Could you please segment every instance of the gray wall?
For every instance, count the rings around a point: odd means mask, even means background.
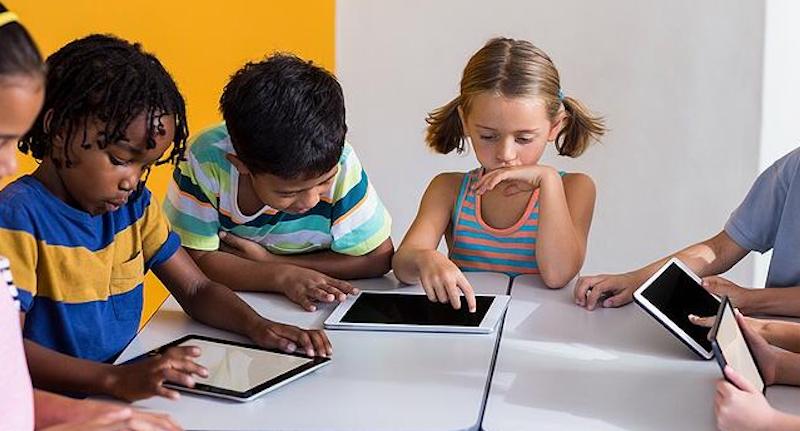
[[[466,170],[478,165],[473,156],[438,156],[425,149],[423,139],[425,113],[455,97],[461,72],[469,56],[492,36],[503,35],[530,40],[550,54],[560,71],[565,92],[584,101],[595,111],[605,116],[611,131],[601,143],[576,160],[556,156],[552,149],[542,161],[568,171],[588,172],[597,183],[598,197],[584,274],[633,269],[681,247],[717,233],[746,192],[759,170],[761,87],[765,5],[760,1],[662,0],[568,1],[511,0],[507,1],[340,0],[337,4],[337,70],[346,94],[351,140],[394,218],[393,236],[398,244],[416,213],[418,202],[429,180],[439,171]],[[737,266],[729,276],[748,285],[754,276],[750,258]]]

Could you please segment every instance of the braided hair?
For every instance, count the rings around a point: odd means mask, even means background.
[[[87,141],[87,126],[95,119],[102,123],[101,137],[96,144],[101,150],[113,143],[125,138],[125,131],[136,117],[145,113],[146,140],[148,150],[156,147],[154,136],[165,133],[161,117],[174,114],[176,124],[172,150],[168,157],[155,164],[176,163],[183,158],[188,132],[184,100],[171,76],[154,55],[143,51],[138,43],[133,44],[114,36],[95,34],[70,42],[46,59],[46,93],[43,108],[31,129],[19,143],[19,149],[39,160],[52,155],[54,138],[60,134],[65,142],[63,154],[66,167],[72,167],[68,145],[78,133],[82,133],[81,148],[90,148],[92,143]],[[53,162],[60,168],[61,162],[54,157]]]

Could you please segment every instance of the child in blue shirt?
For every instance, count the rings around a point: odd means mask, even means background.
[[[0,192],[0,253],[12,261],[24,318],[25,347],[32,378],[37,387],[64,392],[109,395],[130,401],[156,395],[177,399],[178,394],[161,386],[165,379],[192,386],[194,375],[204,376],[208,372],[192,360],[200,354],[196,347],[174,348],[160,356],[128,365],[110,365],[136,333],[142,310],[143,275],[151,268],[190,316],[206,324],[245,335],[260,345],[292,351],[300,348],[308,355],[329,355],[332,348],[322,331],[307,331],[265,320],[227,288],[206,278],[182,248],[144,183],[152,165],[177,161],[183,154],[187,132],[184,101],[171,77],[156,58],[135,45],[111,36],[92,35],[69,43],[47,59],[47,91],[42,111],[19,147],[42,162],[32,175],[22,177]]]

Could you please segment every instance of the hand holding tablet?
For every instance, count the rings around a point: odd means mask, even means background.
[[[249,401],[278,388],[329,363],[330,357],[309,357],[301,354],[287,353],[252,345],[197,335],[188,335],[147,353],[142,356],[154,356],[175,347],[186,348],[193,347],[200,350],[195,362],[204,368],[206,372],[194,377],[194,385],[187,385],[179,381],[166,381],[162,386],[182,391],[243,402]]]
[[[727,295],[722,300],[713,326],[708,336],[718,363],[725,376],[725,366],[728,365],[758,391],[764,393],[766,385],[752,351],[743,333]]]
[[[713,355],[711,344],[707,337],[708,329],[696,325],[689,320],[689,315],[702,316],[711,316],[716,314],[719,308],[720,300],[702,288],[702,280],[678,259],[672,258],[634,292],[634,301],[693,351],[704,359],[710,359]]]

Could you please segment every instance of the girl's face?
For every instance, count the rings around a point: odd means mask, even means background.
[[[41,77],[20,76],[0,77],[0,179],[15,173],[17,168],[16,154],[18,141],[29,129],[35,120],[44,100],[44,86]]]
[[[543,102],[537,98],[520,97],[510,98],[485,91],[472,99],[469,113],[465,116],[463,110],[459,110],[465,132],[470,139],[478,161],[488,172],[499,168],[537,164],[543,153],[547,143],[554,140],[562,126],[563,112],[561,112],[553,122],[549,118]]]

